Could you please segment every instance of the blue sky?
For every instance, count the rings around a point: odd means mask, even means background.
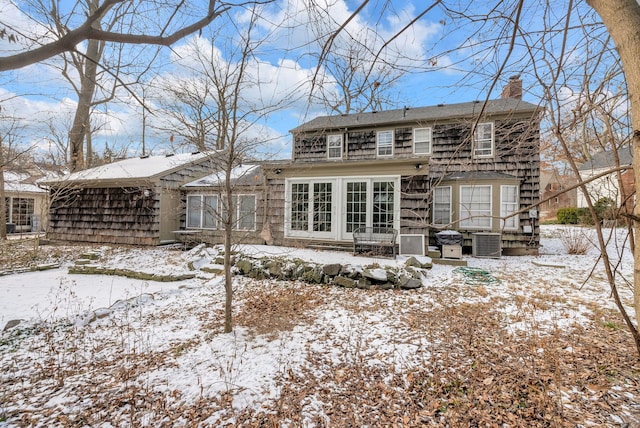
[[[444,15],[442,9],[434,8],[382,51],[378,48],[426,7],[423,0],[397,1],[373,0],[348,26],[342,38],[336,40],[332,51],[341,52],[348,50],[350,38],[358,38],[373,52],[381,51],[381,58],[407,71],[383,87],[388,100],[384,108],[396,108],[460,102],[497,97],[511,75],[523,74],[525,81],[524,100],[538,104],[539,97],[531,80],[527,81],[526,57],[518,50],[498,76],[507,47],[492,43],[503,29],[485,24],[463,26]],[[256,38],[264,37],[250,69],[261,82],[248,88],[243,95],[247,102],[260,103],[267,99],[283,104],[249,130],[248,135],[264,140],[269,150],[282,159],[289,156],[291,139],[288,131],[303,122],[328,111],[322,104],[309,101],[310,77],[318,73],[323,82],[322,88],[329,94],[336,92],[336,86],[323,68],[317,69],[318,43],[313,43],[318,34],[329,34],[349,17],[361,2],[350,0],[324,0],[325,6],[318,14],[310,15],[303,0],[279,0],[261,11],[261,19]],[[3,116],[17,117],[22,125],[21,140],[47,150],[52,139],[51,127],[62,140],[70,125],[77,98],[69,83],[61,77],[61,61],[55,58],[47,62],[0,74],[0,104]],[[196,52],[215,52],[216,58],[224,64],[234,60],[225,56],[225,44],[218,42],[223,34],[229,35],[231,30],[216,34],[215,43],[211,43],[211,34],[232,22],[239,26],[246,24],[246,14],[233,12],[228,20],[215,21],[210,29],[185,39],[168,49],[161,50],[152,66],[152,71],[144,76],[145,81],[155,84],[192,78],[197,67],[193,63]],[[119,88],[115,99],[93,117],[99,129],[95,135],[94,146],[99,152],[106,143],[111,147],[126,147],[129,155],[138,155],[141,150],[142,108],[130,93]],[[0,27],[9,25],[27,32],[44,33],[46,26],[38,17],[25,15],[14,4],[24,6],[25,2],[0,0]],[[147,118],[147,149],[159,154],[168,149],[169,132],[153,125],[169,123],[159,110]],[[154,49],[133,47],[126,51],[126,57],[144,61]],[[524,23],[531,28],[542,27],[533,7]],[[0,39],[0,56],[23,47],[8,43]],[[147,100],[152,109],[161,109],[160,100],[153,97],[154,90],[149,90]],[[562,22],[562,7],[558,7],[558,16],[546,16],[547,22]],[[142,98],[142,88],[132,87],[138,98]],[[122,79],[134,78],[133,68]],[[497,82],[490,94],[489,88],[497,74]],[[473,2],[480,9],[491,5]]]

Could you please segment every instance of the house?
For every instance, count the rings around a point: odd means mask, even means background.
[[[633,211],[635,188],[635,183],[633,167],[633,152],[630,145],[624,145],[616,151],[610,150],[602,151],[596,154],[588,161],[578,167],[581,179],[586,182],[586,189],[591,199],[594,204],[604,198],[614,201],[618,208],[626,204],[629,214]],[[577,202],[579,209],[588,207],[584,193],[579,190]],[[617,171],[606,173],[621,166],[620,174],[621,186],[619,180]]]
[[[180,228],[180,217],[183,213],[181,186],[218,169],[216,152],[137,157],[127,159],[70,174],[64,178],[46,183],[50,186],[50,213],[48,237],[54,240],[143,245],[156,245],[166,242],[173,242],[176,238],[174,231]]]
[[[352,242],[353,231],[364,226],[396,228],[402,234],[424,235],[432,245],[438,231],[448,229],[461,232],[466,253],[487,235],[497,236],[503,254],[536,254],[539,244],[539,230],[537,209],[540,193],[539,121],[541,112],[537,106],[521,100],[522,83],[518,77],[512,78],[500,99],[385,111],[318,117],[291,130],[293,141],[292,160],[263,165],[268,190],[264,203],[270,235],[276,244],[308,245]]]
[[[24,232],[36,232],[41,230],[45,227],[47,219],[47,198],[48,192],[44,189],[38,186],[33,176],[28,173],[24,173],[8,171],[4,173],[4,194],[6,205],[6,211],[5,216],[7,223],[7,233]]]
[[[539,205],[541,219],[550,219],[555,218],[558,210],[562,208],[569,208],[577,206],[577,191],[575,187],[577,182],[574,177],[560,173],[556,167],[547,164],[541,167],[540,178],[541,202]]]

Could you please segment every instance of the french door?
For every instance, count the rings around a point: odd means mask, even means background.
[[[393,228],[395,223],[396,197],[396,180],[369,178],[371,179],[348,179],[344,181],[343,186],[344,195],[342,239],[352,239],[354,231],[360,227]]]

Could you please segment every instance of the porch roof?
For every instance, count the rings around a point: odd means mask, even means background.
[[[442,181],[459,180],[517,180],[516,176],[493,171],[462,171],[458,172],[455,172],[442,177]]]

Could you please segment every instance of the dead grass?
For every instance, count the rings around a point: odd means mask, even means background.
[[[279,333],[292,330],[296,325],[310,325],[316,317],[312,311],[324,303],[325,297],[322,287],[310,286],[300,286],[300,284],[290,284],[286,282],[276,283],[276,286],[260,286],[265,283],[257,282],[250,292],[237,296],[242,302],[233,321],[238,325],[248,327],[255,335],[265,335],[272,338],[276,337]]]
[[[622,426],[640,424],[640,406],[636,400],[640,393],[638,358],[627,331],[612,328],[595,318],[589,327],[578,325],[544,334],[534,330],[510,334],[505,328],[505,320],[492,304],[474,303],[426,309],[415,306],[401,318],[415,336],[420,336],[433,346],[425,350],[424,366],[418,367],[398,367],[393,364],[371,365],[357,356],[338,363],[328,355],[311,353],[307,366],[300,372],[290,371],[282,374],[282,395],[272,406],[260,411],[250,409],[233,413],[242,426],[278,426],[285,421],[298,427],[304,421],[312,426],[365,426],[416,427],[420,426],[465,427],[496,426],[525,427]],[[313,416],[305,416],[313,402],[318,407]],[[282,305],[273,300],[271,308],[275,314]],[[541,304],[537,295],[535,305]],[[345,305],[353,309],[352,302]]]
[[[43,326],[3,349],[13,353],[37,336],[42,339],[32,353],[18,353],[0,379],[0,423],[6,420],[25,426],[97,426],[108,423],[117,426],[212,426],[273,427],[281,426],[350,427],[368,426],[401,427],[640,427],[640,364],[633,344],[618,313],[583,301],[585,322],[543,328],[530,314],[555,309],[559,314],[565,305],[578,305],[559,296],[547,296],[543,284],[535,284],[542,291],[495,294],[490,286],[465,287],[455,284],[422,290],[418,293],[362,290],[245,279],[235,296],[234,323],[269,341],[289,335],[297,326],[302,326],[313,340],[301,366],[282,365],[276,380],[278,393],[256,406],[234,406],[233,389],[210,396],[204,390],[194,399],[183,392],[153,382],[150,373],[178,366],[178,360],[220,334],[224,316],[220,302],[186,301],[179,312],[150,313],[145,323],[168,323],[190,313],[202,326],[192,337],[169,342],[164,349],[148,348],[144,338],[149,326],[114,321],[113,333],[97,340],[89,328],[76,330],[68,326]],[[334,332],[322,316],[327,313],[343,314],[352,326]],[[415,359],[399,360],[393,350],[413,345]],[[47,404],[59,395],[76,400],[60,407]],[[505,314],[504,305],[515,307],[515,313]],[[381,319],[386,327],[377,331]],[[72,414],[60,409],[74,409]]]
[[[60,263],[72,260],[78,257],[82,252],[94,247],[83,245],[71,245],[65,244],[64,246],[50,245],[39,246],[37,240],[33,239],[25,239],[13,240],[0,241],[0,264],[1,270],[10,272],[11,271],[31,268],[40,264],[49,263]]]

